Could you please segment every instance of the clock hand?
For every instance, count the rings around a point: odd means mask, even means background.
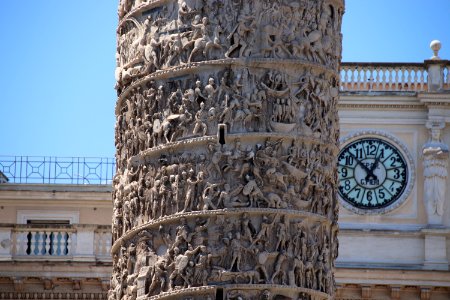
[[[366,172],[366,174],[370,174],[371,170],[364,164],[360,161],[359,161],[355,155],[349,151],[347,152],[356,160],[357,164],[359,164]]]
[[[369,171],[369,172],[366,177],[366,181],[367,179],[368,178],[378,179],[378,177],[374,174],[374,170],[377,168],[379,161],[381,157],[381,156],[378,157],[376,157],[374,162],[372,166]]]

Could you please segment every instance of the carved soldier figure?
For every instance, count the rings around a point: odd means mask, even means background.
[[[155,264],[152,278],[151,279],[151,284],[149,288],[148,296],[152,295],[155,290],[159,287],[159,288],[161,292],[165,291],[166,287],[167,278],[167,274],[164,261],[162,261]]]
[[[193,134],[195,135],[199,134],[201,136],[205,136],[207,132],[207,122],[206,124],[207,116],[207,112],[204,107],[205,107],[205,103],[201,101],[200,106],[200,110],[196,113],[195,118],[195,125],[193,130]]]
[[[230,235],[231,242],[230,246],[231,254],[231,261],[229,271],[236,269],[237,272],[241,272],[241,265],[242,255],[246,252],[250,252],[250,250],[242,245],[240,233],[238,231],[235,235],[235,238],[232,238],[232,235]]]
[[[193,169],[189,169],[189,176],[186,181],[187,187],[186,191],[184,208],[181,212],[191,211],[194,203],[195,196],[196,190],[196,186],[199,181],[195,176],[194,174],[195,174]]]
[[[285,285],[286,283],[286,275],[283,266],[283,264],[287,258],[287,255],[285,250],[282,250],[278,255],[276,259],[273,275],[272,276],[270,282],[273,283],[275,278],[279,277],[281,278],[280,280],[281,284]]]
[[[257,248],[255,246],[254,251],[254,253],[256,257],[256,263],[255,270],[261,272],[264,277],[265,282],[266,284],[269,283],[269,278],[266,267],[266,264],[269,257],[269,253],[266,251],[261,251]]]
[[[207,280],[210,274],[210,256],[208,255],[206,246],[201,245],[198,253],[196,259],[194,270],[194,276],[193,280],[195,286],[202,286],[200,285],[206,286],[207,284]]]
[[[216,93],[217,93],[218,89],[219,88],[215,87],[215,83],[214,78],[213,79],[212,77],[208,79],[208,84],[205,86],[204,91],[206,92],[207,96],[208,106],[209,106],[214,102]]]
[[[274,224],[277,219],[275,216],[272,222],[270,222],[268,217],[267,216],[263,216],[262,219],[261,226],[260,230],[257,235],[253,241],[252,245],[256,244],[256,242],[261,242],[264,244],[266,244],[268,242],[270,234],[270,230],[271,231]]]
[[[229,57],[234,50],[240,47],[239,53],[238,57],[248,56],[249,52],[248,46],[250,41],[247,39],[253,30],[255,17],[251,15],[249,11],[242,11],[238,21],[238,23],[226,39],[233,40],[233,43],[225,54],[225,57]],[[248,8],[248,5],[243,6]]]

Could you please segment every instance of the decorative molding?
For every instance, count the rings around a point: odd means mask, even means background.
[[[416,104],[377,104],[369,103],[371,104],[359,103],[352,104],[346,103],[341,103],[338,105],[338,109],[344,109],[342,108],[353,109],[388,109],[394,109],[409,110],[426,109],[426,105]]]
[[[60,211],[38,210],[17,210],[17,224],[27,224],[27,221],[35,219],[40,220],[68,220],[70,224],[79,224],[79,217],[80,213],[77,211]]]

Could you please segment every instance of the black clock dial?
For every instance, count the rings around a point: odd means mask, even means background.
[[[402,154],[396,147],[382,139],[374,138],[361,138],[348,144],[340,151],[338,159],[339,187],[339,194],[342,199],[355,207],[368,210],[382,208],[390,205],[400,198],[406,187],[408,180],[408,171],[407,164]]]

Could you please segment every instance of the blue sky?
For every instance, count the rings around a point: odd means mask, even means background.
[[[115,49],[115,32],[117,24],[117,0],[80,0],[74,1],[42,0],[38,1],[3,1],[0,22],[2,69],[0,80],[2,94],[0,102],[1,131],[0,140],[0,155],[114,157],[114,107],[116,99],[114,87]],[[450,60],[450,0],[346,0],[346,12],[343,25],[343,61],[421,62],[432,55],[429,44],[432,39],[440,39],[444,46],[439,56]]]

